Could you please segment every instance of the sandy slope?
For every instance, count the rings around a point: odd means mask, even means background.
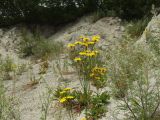
[[[16,63],[22,63],[31,64],[28,66],[32,66],[32,70],[30,69],[21,75],[16,76],[15,80],[9,80],[5,81],[5,85],[7,89],[8,94],[13,95],[18,99],[20,103],[19,105],[21,120],[39,120],[41,115],[41,108],[42,104],[41,100],[45,96],[42,96],[46,91],[47,84],[48,85],[53,88],[53,89],[60,84],[66,84],[69,86],[74,87],[78,87],[79,83],[76,79],[76,75],[72,74],[66,75],[64,75],[64,80],[62,80],[60,76],[54,71],[53,70],[53,66],[55,62],[55,60],[51,61],[50,63],[50,67],[46,74],[42,76],[45,80],[45,81],[41,79],[39,83],[39,84],[36,85],[32,87],[27,87],[30,82],[31,73],[36,76],[36,79],[40,79],[38,74],[39,70],[39,64],[41,63],[34,63],[29,59],[25,59],[19,58],[19,56],[17,53],[17,48],[18,42],[21,38],[20,35],[20,31],[16,27],[6,31],[2,30],[0,30],[0,52],[4,58],[7,54],[8,55],[12,58],[13,58]],[[49,39],[58,41],[62,41],[66,44],[72,41],[77,37],[80,35],[93,35],[98,34],[102,36],[102,40],[100,44],[101,46],[102,44],[102,49],[106,49],[107,45],[109,44],[111,40],[120,37],[124,30],[124,29],[120,24],[120,20],[117,18],[104,18],[94,23],[91,21],[92,17],[90,15],[89,17],[85,17],[76,22],[71,24],[64,27],[59,31],[51,36]],[[114,113],[117,118],[123,118],[122,116],[117,114],[114,110],[114,108],[116,105],[116,101],[113,100],[111,104],[108,107],[109,112],[107,113],[107,117],[102,119],[105,120],[114,120],[112,116],[113,116]],[[55,106],[51,108],[48,116],[48,120],[58,120],[58,118],[54,116],[53,112],[57,110]],[[67,120],[67,116],[66,113],[62,119]],[[82,117],[80,116],[75,120],[78,120]]]

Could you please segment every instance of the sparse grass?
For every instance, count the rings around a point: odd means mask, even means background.
[[[144,17],[144,18],[137,20],[132,21],[128,23],[127,22],[126,30],[127,34],[129,34],[132,38],[136,38],[140,37],[147,26],[149,22],[149,21],[152,19],[148,17]]]
[[[140,120],[154,120],[160,104],[160,99],[159,94],[160,86],[159,81],[160,75],[160,71],[156,69],[159,67],[154,64],[159,62],[157,62],[157,58],[158,56],[153,55],[152,49],[148,49],[148,47],[143,45],[135,44],[136,40],[132,38],[124,36],[123,38],[108,48],[106,53],[107,55],[106,57],[107,61],[106,63],[108,67],[109,71],[109,79],[111,80],[112,86],[112,91],[114,96],[120,98],[118,99],[122,101],[123,105],[119,108],[123,110],[129,112],[126,117],[127,119]]]
[[[20,120],[20,119],[18,111],[18,107],[14,105],[14,98],[11,97],[7,97],[5,93],[5,89],[4,87],[2,78],[0,78],[0,120]]]
[[[147,49],[143,49],[143,47],[135,47],[134,44],[137,41],[134,39],[129,38],[131,37],[125,36],[123,38],[114,44],[110,46],[107,50],[106,55],[107,53],[106,59],[107,59],[106,63],[109,67],[109,73],[112,83],[114,83],[114,87],[117,88],[115,92],[119,93],[116,96],[124,96],[128,86],[128,84],[132,84],[134,81],[138,79],[141,74],[139,71],[140,70],[144,67],[143,66],[145,63],[150,61],[153,57],[153,56],[149,51],[149,49],[147,52]],[[119,91],[120,92],[122,93],[120,95]],[[123,92],[124,90],[124,94]]]
[[[32,56],[37,59],[40,59],[47,55],[48,56],[52,58],[52,57],[56,57],[60,55],[63,51],[63,46],[62,42],[57,42],[49,40],[38,34],[40,33],[36,32],[34,34],[28,33],[27,30],[23,30],[22,33],[22,39],[20,43],[20,47],[19,50],[22,56],[25,57]]]

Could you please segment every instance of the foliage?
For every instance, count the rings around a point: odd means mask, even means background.
[[[33,0],[5,0],[1,0],[0,4],[0,8],[1,14],[0,19],[1,21],[0,26],[6,26],[15,24],[20,23],[27,23],[50,24],[57,25],[66,23],[74,20],[83,15],[87,13],[93,12],[97,12],[98,11],[100,15],[104,16],[105,15],[119,16],[119,17],[127,19],[141,18],[145,15],[147,15],[150,13],[152,4],[154,4],[156,8],[160,6],[160,2],[157,0],[138,0],[140,1],[134,0]]]

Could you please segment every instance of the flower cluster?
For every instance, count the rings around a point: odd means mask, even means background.
[[[75,62],[79,62],[88,57],[93,57],[97,56],[98,53],[99,52],[94,49],[94,45],[100,40],[100,36],[98,35],[92,37],[90,37],[92,38],[80,36],[79,38],[76,42],[69,44],[68,43],[68,48],[71,50],[72,54],[71,60],[72,59],[74,59]]]
[[[91,70],[92,74],[91,72],[90,77],[104,75],[105,74],[107,70],[105,69],[107,68],[99,67],[95,66],[97,67],[95,67]]]
[[[71,95],[70,94],[70,90],[71,92],[72,88],[66,88],[59,92],[60,96],[59,97],[59,102],[62,103],[66,103],[74,99],[75,97]]]
[[[69,56],[72,62],[72,65],[76,68],[82,90],[80,91],[76,91],[76,90],[69,93],[70,90],[65,90],[60,91],[60,97],[59,101],[62,103],[66,103],[63,105],[67,105],[72,107],[72,109],[75,109],[80,112],[84,109],[85,111],[85,117],[80,120],[85,120],[90,119],[88,120],[95,119],[103,117],[102,116],[105,112],[104,107],[106,104],[102,98],[104,99],[108,97],[108,93],[107,95],[103,93],[98,93],[98,95],[93,95],[93,91],[91,89],[91,85],[94,85],[98,91],[101,87],[102,88],[106,87],[106,83],[107,79],[106,72],[107,72],[106,68],[102,67],[103,62],[100,55],[101,55],[96,46],[96,43],[100,41],[100,37],[101,36],[98,35],[91,37],[86,37],[80,36],[77,41],[73,42],[75,43],[68,44],[69,52]],[[69,104],[65,104],[68,103],[69,101]]]
[[[94,67],[91,71],[90,77],[93,79],[98,80],[100,80],[103,75],[105,75],[106,71],[106,68],[100,67]]]
[[[107,72],[106,68],[100,67],[96,67],[98,66],[95,67],[91,70],[90,77],[94,85],[94,87],[95,85],[97,89],[100,88],[104,87],[106,83],[106,79],[105,81],[106,77],[105,79],[106,74],[105,73]]]
[[[96,56],[98,52],[99,51],[95,51],[87,50],[85,51],[79,52],[79,55],[83,56],[92,57]]]
[[[92,38],[80,36],[78,40],[79,41],[77,41],[74,43],[68,44],[68,48],[75,48],[77,45],[82,46],[89,47],[91,45],[97,44],[95,43],[98,42],[100,40],[100,36],[98,35],[94,36]]]

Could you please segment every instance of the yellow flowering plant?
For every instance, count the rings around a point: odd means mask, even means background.
[[[92,83],[97,89],[102,88],[106,86],[106,82],[107,76],[106,75],[107,69],[103,67],[96,67],[98,66],[94,67],[91,71],[90,76],[90,80],[91,78]]]
[[[88,37],[81,36],[73,43],[68,44],[69,52],[69,57],[71,60],[77,71],[79,76],[79,80],[82,88],[82,92],[80,91],[76,91],[75,94],[76,99],[78,103],[81,107],[85,107],[85,110],[86,118],[88,118],[87,115],[89,115],[87,110],[91,108],[89,107],[92,101],[92,96],[93,98],[91,87],[91,82],[97,89],[98,90],[99,88],[103,88],[106,86],[106,82],[107,78],[106,77],[106,73],[107,71],[105,67],[101,67],[103,63],[104,62],[100,59],[101,57],[100,52],[97,48],[96,45],[100,40],[100,36],[98,35],[94,35],[96,36]],[[96,111],[97,113],[95,114],[100,114],[99,110],[98,112]],[[92,109],[94,109],[93,107]]]
[[[61,104],[65,104],[65,105],[69,103],[76,98],[75,97],[75,96],[72,95],[72,88],[62,88],[64,89],[60,88],[56,90],[54,94],[54,95]]]
[[[72,63],[72,64],[76,70],[79,77],[79,80],[82,90],[77,90],[70,88],[58,88],[55,92],[54,96],[56,97],[58,102],[68,110],[73,111],[74,109],[74,113],[81,113],[84,109],[85,111],[85,116],[84,120],[100,119],[104,114],[105,116],[106,109],[105,111],[105,106],[108,102],[109,98],[109,96],[107,92],[99,92],[99,89],[105,87],[107,78],[106,77],[107,69],[103,66],[103,62],[101,58],[101,53],[97,47],[96,48],[96,44],[100,41],[100,36],[98,35],[94,35],[96,36],[88,37],[80,36],[76,41],[67,45],[69,52],[69,57]],[[96,90],[98,91],[92,91],[91,88],[93,84],[97,88]]]

